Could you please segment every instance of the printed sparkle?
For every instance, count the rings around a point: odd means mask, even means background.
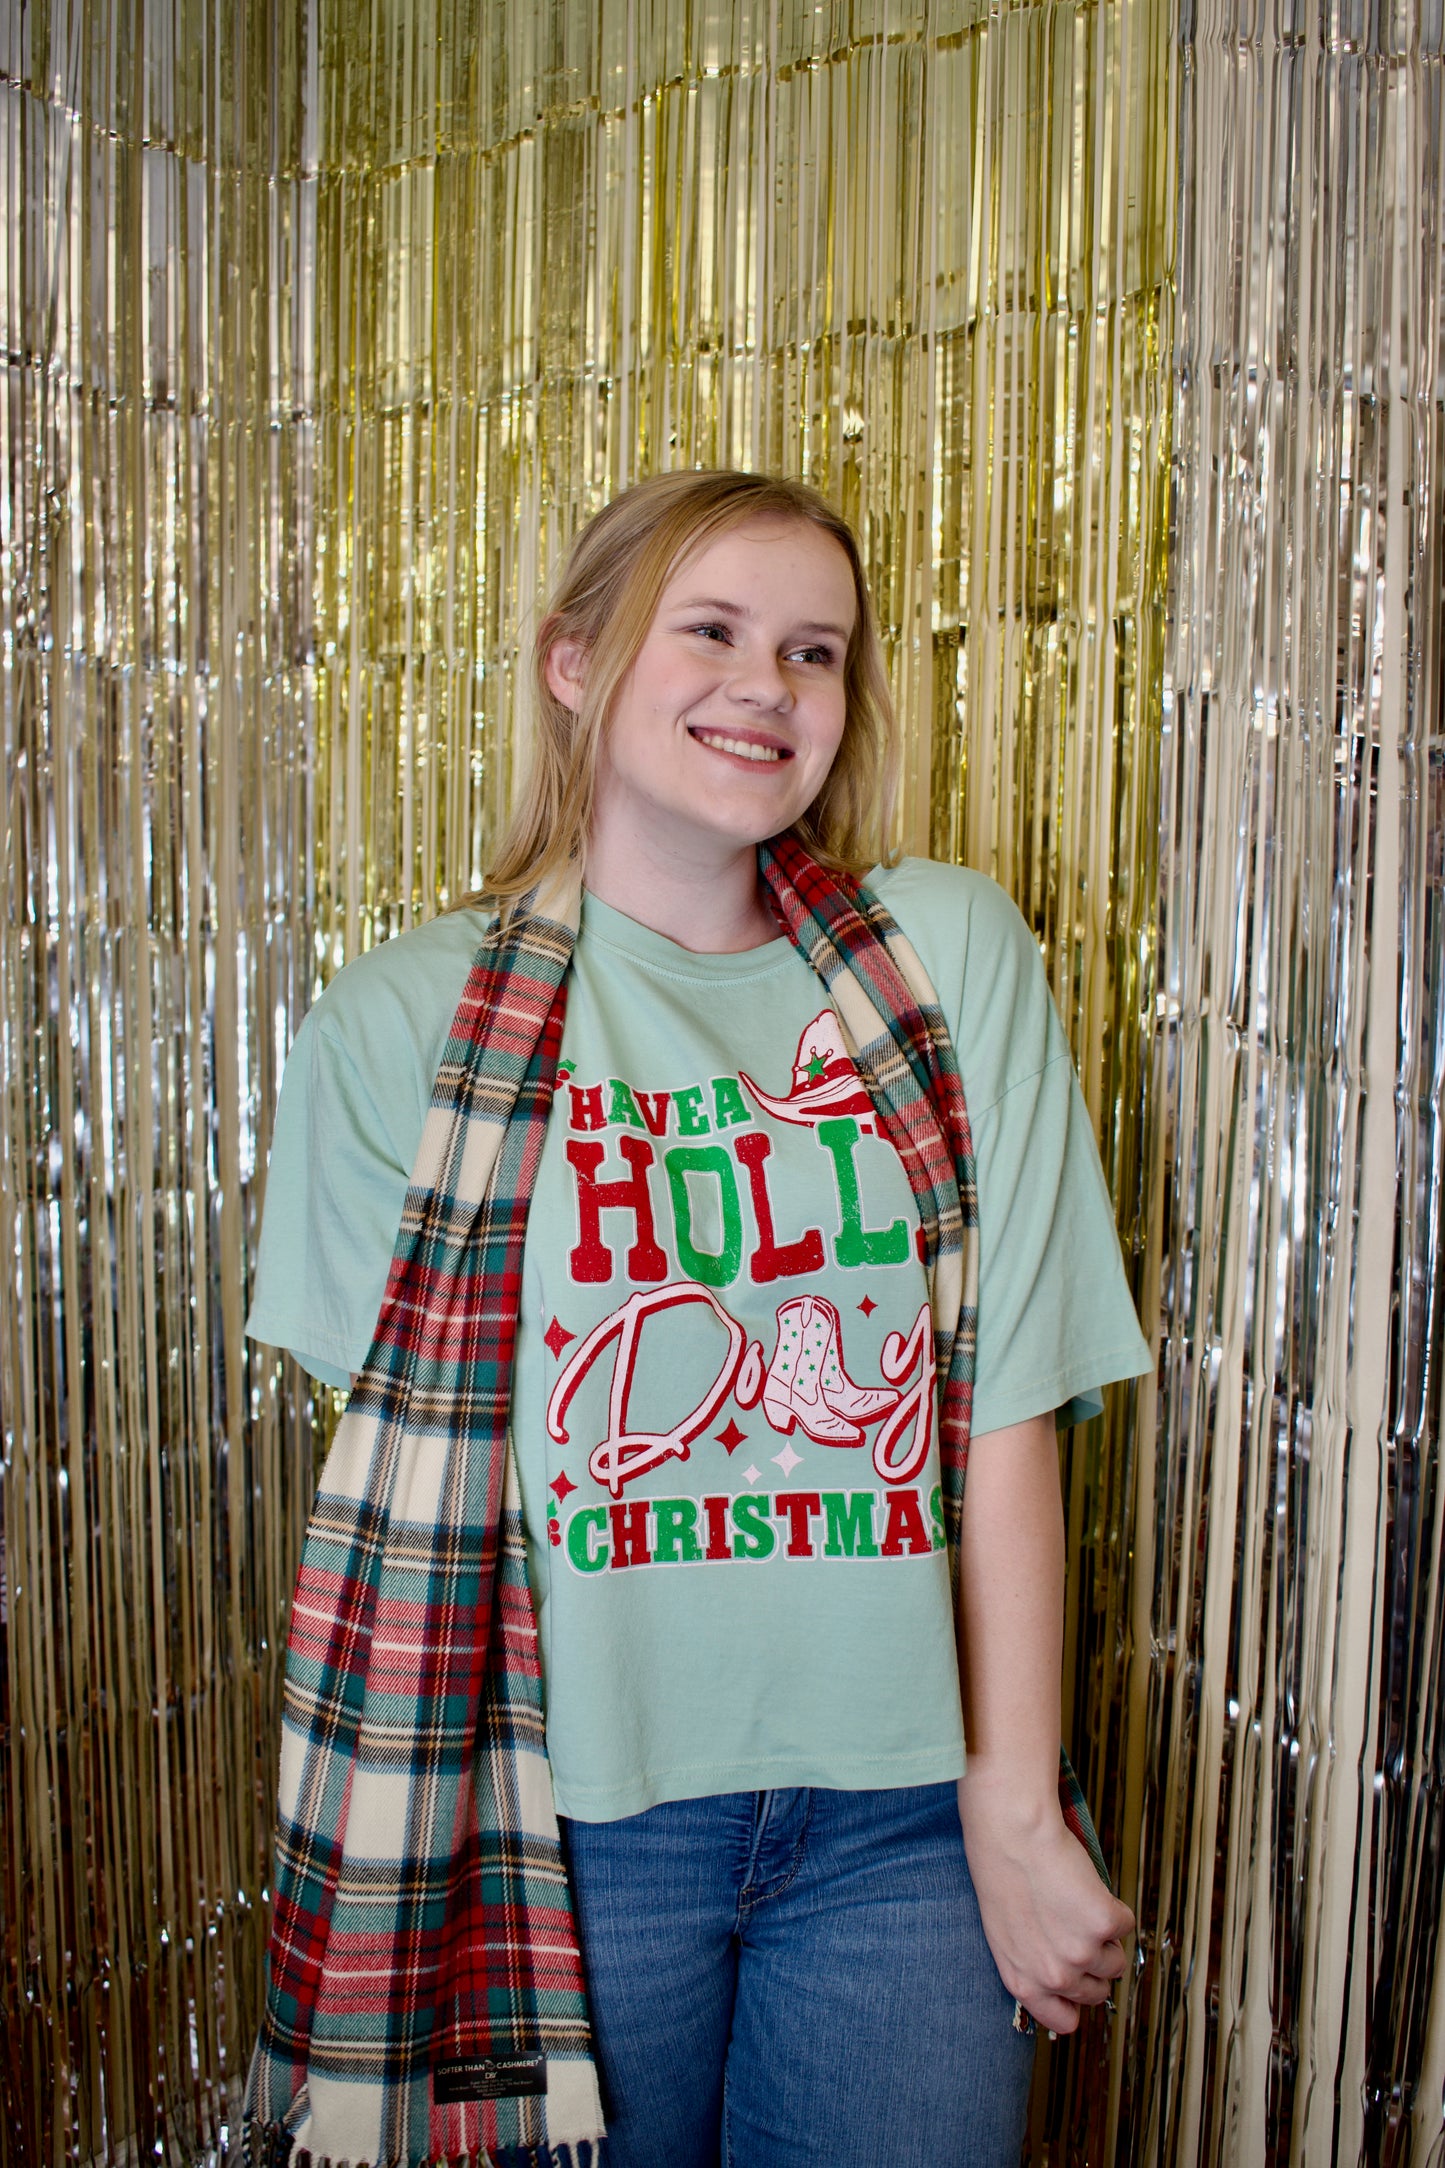
[[[730,1419],[725,1429],[716,1434],[717,1441],[721,1443],[729,1455],[746,1439],[747,1434],[740,1429],[735,1420]]]
[[[877,1305],[870,1297],[865,1296],[856,1307],[866,1316],[870,1318]]]
[[[755,1465],[751,1465],[741,1472],[750,1485],[754,1485],[760,1480],[761,1472]]]
[[[568,1478],[567,1474],[563,1470],[549,1487],[555,1494],[559,1502],[563,1502],[578,1486]]]
[[[554,1317],[544,1336],[546,1345],[555,1358],[559,1358],[562,1350],[568,1342],[576,1336],[561,1325],[560,1320]]]
[[[801,1456],[795,1453],[789,1445],[785,1445],[782,1452],[772,1457],[774,1463],[781,1469],[785,1479],[791,1476],[792,1472],[801,1462]]]

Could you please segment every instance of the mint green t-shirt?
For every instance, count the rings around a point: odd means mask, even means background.
[[[930,1332],[916,1212],[904,1168],[876,1126],[817,977],[786,939],[739,955],[697,955],[585,897],[554,1101],[528,1221],[511,1419],[546,1685],[548,1749],[559,1813],[608,1820],[671,1798],[779,1785],[882,1786],[944,1780],[962,1772],[963,1748],[940,1503]],[[953,1030],[974,1135],[980,1204],[979,1341],[973,1424],[978,1434],[1056,1408],[1068,1419],[1097,1405],[1096,1387],[1147,1368],[1091,1132],[1033,939],[996,885],[962,870],[908,860],[870,881],[919,950]],[[274,1139],[251,1335],[289,1347],[318,1378],[343,1384],[367,1354],[436,1066],[484,922],[462,911],[401,936],[342,971],[306,1019],[288,1062]]]

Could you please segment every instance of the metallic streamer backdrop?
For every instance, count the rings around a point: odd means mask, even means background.
[[[1120,2024],[1045,2072],[1033,2140],[1038,2159],[1364,2158],[1361,2096],[1400,2082],[1406,2159],[1438,2129],[1444,2016],[1429,1992],[1436,1844],[1432,1307],[1439,1072],[1439,531],[1439,0],[1408,31],[1384,11],[1212,8],[1180,26],[1149,0],[995,5],[332,0],[224,11],[211,0],[51,0],[0,23],[4,163],[6,908],[0,926],[5,1477],[4,2146],[16,2162],[221,2148],[257,2007],[280,1635],[324,1408],[239,1335],[280,1057],[314,989],[343,958],[478,880],[518,750],[517,664],[544,581],[577,521],[633,473],[678,460],[784,465],[836,491],[862,527],[910,745],[906,839],[996,870],[1032,915],[1083,1070],[1147,1316],[1164,1307],[1166,1386],[1070,1443],[1072,1734],[1144,1935],[1138,1989]],[[1170,404],[1177,401],[1178,572],[1161,726]],[[1305,144],[1327,215],[1274,232]],[[1410,942],[1397,1040],[1370,960]],[[1172,374],[1175,187],[1182,171],[1181,339]],[[1361,1198],[1402,1197],[1394,1253]],[[1384,1334],[1400,1413],[1371,1402]],[[1379,1481],[1349,1486],[1363,1434]]]
[[[315,219],[302,21],[243,8],[68,4],[0,10],[0,171],[4,177],[3,531],[4,908],[0,918],[0,1210],[5,1246],[0,1341],[4,1434],[4,1735],[0,2092],[6,2158],[28,2164],[140,2151],[179,2160],[215,2132],[257,2002],[281,1623],[311,1484],[311,1418],[295,1384],[252,1362],[241,1335],[270,1111],[286,1040],[315,982],[312,593]]]
[[[1162,781],[1161,929],[1147,1283],[1158,1269],[1163,1340],[1158,1440],[1140,1461],[1130,1613],[1125,1839],[1146,1930],[1143,1975],[1124,2027],[1120,2159],[1223,2163],[1442,2161],[1445,1993],[1434,1962],[1442,1902],[1442,1605],[1445,1547],[1440,1480],[1442,1058],[1445,1054],[1445,648],[1445,12],[1439,0],[1256,9],[1238,0],[1201,0],[1185,21],[1177,334],[1176,502]]]

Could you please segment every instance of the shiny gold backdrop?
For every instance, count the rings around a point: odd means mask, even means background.
[[[311,3],[34,5],[2,25],[7,905],[1,926],[7,1608],[1,2091],[7,2151],[18,2162],[222,2146],[255,2015],[279,1645],[314,1447],[325,1433],[301,1382],[239,1337],[279,1060],[314,987],[347,955],[475,883],[517,752],[516,673],[538,593],[581,517],[635,473],[673,461],[729,459],[809,474],[861,523],[909,737],[906,840],[992,867],[1037,924],[1098,1122],[1146,1317],[1169,1328],[1160,1426],[1152,1394],[1071,1441],[1071,1729],[1143,1936],[1139,1989],[1108,2039],[1059,2059],[1040,2088],[1035,2153],[1067,2161],[1356,2158],[1361,2089],[1426,2071],[1416,2126],[1439,2127],[1439,2024],[1430,1994],[1433,1418],[1410,1438],[1408,1534],[1356,1521],[1347,1627],[1318,1615],[1347,1503],[1341,1454],[1317,1477],[1322,1321],[1302,1297],[1282,1312],[1292,1333],[1293,1549],[1281,1557],[1250,1402],[1215,1391],[1254,1310],[1251,1275],[1388,1220],[1393,1166],[1373,1163],[1367,1213],[1331,1141],[1365,1105],[1361,1069],[1330,1053],[1397,919],[1343,908],[1355,943],[1319,930],[1283,976],[1305,889],[1376,895],[1378,756],[1406,758],[1395,681],[1412,693],[1413,881],[1397,923],[1419,928],[1396,1060],[1426,1136],[1438,1029],[1438,865],[1421,859],[1438,683],[1439,0],[1409,31],[1380,11],[1263,28],[1218,6]],[[1381,1671],[1393,1622],[1425,1606],[1391,1705],[1404,1722],[1345,1734],[1340,1790],[1376,1817],[1375,1768],[1406,1807],[1372,1847],[1318,1836],[1320,1786],[1278,1806],[1257,1774],[1290,1771],[1302,1682],[1332,1723],[1335,1668]],[[1329,1365],[1368,1412],[1342,1320],[1352,1293],[1398,1351],[1424,1343],[1411,1306],[1437,1301],[1424,1234],[1393,1280],[1388,1240],[1358,1287],[1339,1276]],[[1353,340],[1378,336],[1359,268],[1384,240],[1405,249],[1408,190],[1430,214],[1392,276],[1392,328],[1379,384],[1332,435],[1346,304],[1313,298],[1345,288]],[[1307,651],[1314,828],[1289,827],[1249,687],[1291,717]],[[1291,247],[1243,248],[1288,209],[1303,140],[1335,212],[1317,225],[1294,202]],[[1360,483],[1359,418],[1391,383],[1390,489]],[[1166,706],[1160,696],[1170,416],[1180,541]],[[1251,594],[1283,592],[1276,516],[1288,442],[1297,501],[1294,589],[1247,622]],[[1297,1074],[1294,1158],[1259,1118],[1261,1076]],[[1397,1959],[1384,1900],[1407,1883],[1412,1940]],[[1429,1226],[1428,1142],[1401,1229]],[[1181,171],[1181,313],[1176,385],[1171,278]],[[1283,436],[1259,401],[1260,374],[1294,401]],[[1277,1953],[1311,1919],[1312,1971]],[[1308,976],[1335,938],[1337,1000]],[[1225,959],[1253,995],[1224,1013]]]
[[[0,587],[3,591],[4,905],[0,920],[0,1177],[4,1587],[0,2099],[6,2159],[39,2164],[137,2149],[176,2160],[213,2134],[253,2016],[258,1984],[280,1627],[310,1487],[311,1419],[293,1384],[252,1365],[241,1335],[269,1117],[286,1040],[316,981],[313,720],[315,310],[314,117],[300,95],[309,50],[289,9],[44,3],[0,9],[0,281],[5,326]]]

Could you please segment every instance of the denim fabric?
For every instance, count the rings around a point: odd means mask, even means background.
[[[609,2128],[604,2168],[814,2168],[821,2162],[881,2168],[1015,2168],[1020,2152],[1035,2044],[1013,2029],[1014,2002],[1001,1983],[983,1934],[959,1828],[953,1783],[883,1790],[774,1789],[673,1802],[620,1821],[564,1824]]]

